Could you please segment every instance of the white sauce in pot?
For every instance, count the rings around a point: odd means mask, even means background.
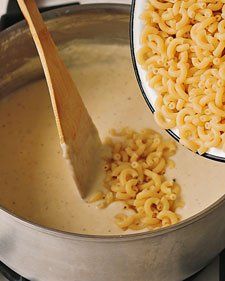
[[[98,210],[94,204],[88,204],[82,201],[77,192],[65,161],[62,155],[47,88],[45,81],[40,81],[21,89],[0,101],[0,204],[11,211],[22,217],[42,225],[71,232],[95,234],[122,234],[129,233],[121,231],[114,223],[114,215],[122,210],[122,203],[115,203],[103,210]],[[155,124],[152,115],[141,94],[134,76],[131,64],[128,46],[99,46],[87,47],[87,58],[86,63],[78,63],[72,72],[86,105],[103,139],[111,128],[121,128],[127,126],[136,129],[149,127],[161,132],[168,138],[168,134],[160,130]],[[178,211],[184,219],[201,211],[225,194],[225,186],[222,179],[225,166],[221,163],[217,163],[196,155],[179,145],[179,149],[174,159],[177,167],[167,173],[170,178],[176,178],[182,188],[182,192],[186,205]],[[86,51],[84,45],[82,51]],[[93,47],[94,52],[90,52]]]

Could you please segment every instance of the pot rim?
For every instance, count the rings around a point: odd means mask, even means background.
[[[45,227],[20,217],[14,214],[5,208],[0,205],[0,212],[2,212],[8,216],[8,218],[18,223],[22,223],[27,228],[53,236],[59,237],[64,239],[75,240],[89,241],[100,242],[119,242],[132,241],[136,240],[143,239],[164,235],[172,232],[186,227],[191,224],[199,221],[203,219],[218,208],[225,203],[225,194],[212,204],[205,209],[198,213],[172,226],[167,227],[152,231],[148,231],[140,233],[131,234],[113,235],[99,235],[85,234],[73,233],[65,231]],[[128,14],[130,10],[130,5],[122,4],[87,4],[85,5],[76,5],[67,7],[63,7],[51,10],[43,13],[45,19],[48,20],[55,19],[56,17],[65,16],[71,14],[81,13],[85,11],[89,11],[93,12],[100,9],[105,10],[111,11],[120,10],[124,13]],[[25,19],[1,32],[1,35],[6,35],[20,28],[27,28],[25,21]],[[132,4],[130,18],[130,44],[131,50],[132,60],[134,59],[134,55],[132,49],[132,28],[133,24],[132,19],[132,12],[133,14],[135,0],[132,0]]]

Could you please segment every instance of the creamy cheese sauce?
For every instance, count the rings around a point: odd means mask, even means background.
[[[94,204],[88,204],[81,200],[62,154],[60,146],[47,88],[45,81],[40,81],[23,88],[5,98],[0,101],[0,204],[5,208],[24,218],[44,226],[72,232],[95,234],[122,234],[129,233],[121,231],[114,223],[114,215],[122,210],[122,203],[114,203],[104,210],[98,210]],[[89,52],[86,61],[78,62],[71,71],[84,101],[99,131],[101,138],[106,137],[110,128],[120,128],[127,126],[137,129],[149,127],[161,132],[167,139],[169,135],[156,126],[152,115],[141,94],[134,76],[131,64],[128,46],[98,46],[94,45],[94,52]],[[198,156],[178,145],[178,152],[174,158],[177,167],[167,173],[170,178],[176,178],[182,188],[182,192],[185,202],[185,207],[179,210],[183,220],[201,211],[225,194],[225,186],[221,178],[224,171],[224,165]]]

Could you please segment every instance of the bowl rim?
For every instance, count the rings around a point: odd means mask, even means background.
[[[137,2],[136,0],[132,0],[131,8],[130,21],[130,45],[132,61],[135,74],[136,78],[142,94],[149,108],[154,115],[155,110],[148,98],[143,86],[142,83],[141,77],[138,70],[136,58],[134,43],[134,15],[136,3]],[[196,154],[202,157],[215,161],[225,163],[225,157],[217,156],[207,152],[201,155],[197,152],[194,152],[187,148],[185,148]],[[171,129],[165,129],[170,136],[178,142],[179,142],[179,136],[174,133]]]
[[[87,234],[73,233],[42,226],[38,224],[23,218],[16,215],[12,212],[1,206],[0,207],[0,212],[8,217],[9,221],[15,222],[35,231],[60,238],[77,241],[96,242],[101,243],[110,242],[110,243],[131,241],[155,237],[168,234],[175,231],[186,227],[203,219],[208,215],[215,211],[219,208],[225,204],[225,195],[224,195],[212,204],[200,212],[172,226],[167,227],[152,231],[148,231],[140,233],[131,234],[113,235],[97,235]],[[43,13],[45,20],[51,20],[61,16],[72,15],[76,16],[76,13],[80,14],[80,13],[88,11],[93,12],[100,9],[108,11],[118,11],[120,10],[129,17],[130,5],[124,4],[88,4],[84,5],[76,5],[68,7],[63,7],[51,10]],[[132,13],[134,9],[135,0],[133,0],[132,5],[130,17],[130,34],[131,38],[130,42],[132,59],[135,67],[134,54],[132,50],[132,28],[133,24],[132,19]],[[16,30],[20,28],[27,28],[24,20],[3,31],[5,35]],[[145,92],[144,94],[142,88],[142,94],[146,100]],[[140,88],[141,88],[140,82],[138,81]],[[137,77],[137,71],[135,71],[136,75]]]

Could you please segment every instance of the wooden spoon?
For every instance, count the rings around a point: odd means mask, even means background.
[[[97,168],[101,158],[101,142],[96,128],[90,117],[68,70],[60,57],[56,47],[46,26],[44,23],[40,13],[34,0],[17,0],[23,14],[28,23],[33,39],[37,48],[44,71],[48,86],[57,127],[64,157],[67,159],[72,169],[74,178],[80,194],[82,198],[86,197],[95,177]]]

